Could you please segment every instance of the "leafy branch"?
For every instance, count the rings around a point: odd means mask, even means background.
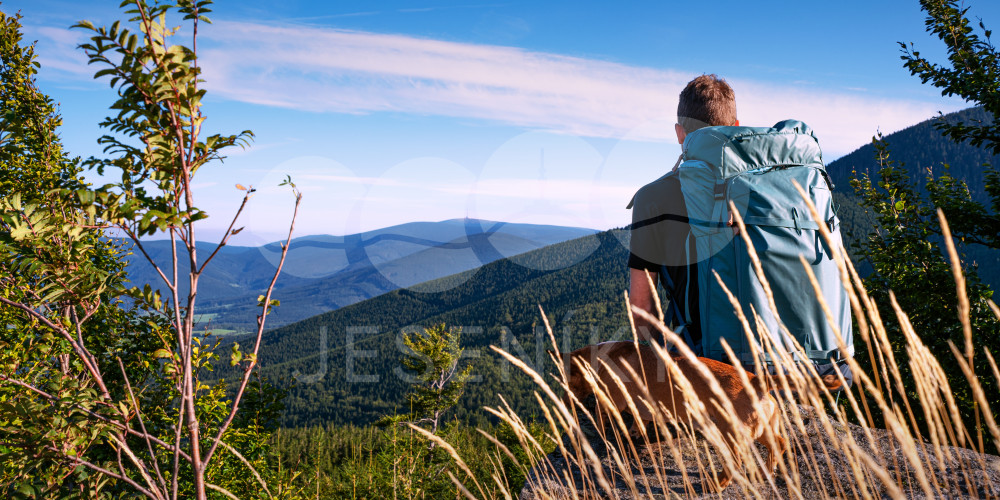
[[[260,391],[262,384],[248,383],[257,363],[267,314],[278,302],[272,295],[287,255],[301,201],[301,191],[288,179],[296,204],[279,263],[264,293],[252,352],[237,359],[244,371],[235,393],[228,398],[225,383],[209,387],[200,378],[219,357],[195,330],[199,279],[218,252],[241,228],[234,230],[254,191],[246,188],[240,206],[215,250],[202,261],[197,252],[196,226],[208,215],[197,207],[193,181],[202,168],[224,159],[227,148],[248,145],[253,133],[205,135],[197,47],[199,23],[208,21],[210,0],[169,2],[125,0],[122,4],[136,29],[119,22],[103,28],[83,20],[74,27],[90,31],[90,39],[80,47],[98,69],[94,78],[107,78],[118,96],[101,125],[109,132],[98,139],[106,156],[79,161],[64,157],[54,128],[59,124],[50,101],[35,90],[33,52],[21,50],[18,22],[0,13],[0,72],[7,70],[3,88],[31,104],[0,113],[0,153],[22,167],[20,183],[0,183],[0,286],[0,324],[11,325],[0,337],[0,459],[5,470],[17,470],[19,488],[37,497],[57,490],[64,479],[76,473],[95,496],[107,479],[132,493],[155,499],[206,498],[209,489],[234,498],[231,462],[248,467],[266,493],[270,490],[249,459],[226,440],[245,431],[234,423],[248,391]],[[106,228],[123,234],[164,283],[166,298],[147,285],[142,289],[127,287],[120,244],[104,237]],[[165,232],[171,241],[171,261],[164,267],[154,260],[142,238]],[[80,165],[102,173],[118,170],[121,181],[93,189],[79,180]],[[183,32],[167,20],[178,15],[191,27],[190,47],[171,42]],[[18,141],[17,131],[39,130],[29,141]],[[179,280],[187,278],[186,294]],[[221,446],[229,455],[215,453]]]

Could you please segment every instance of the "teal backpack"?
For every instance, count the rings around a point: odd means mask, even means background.
[[[725,339],[744,365],[754,365],[753,352],[732,305],[713,273],[717,273],[730,291],[736,296],[758,340],[760,334],[753,315],[755,311],[777,344],[788,346],[759,280],[742,237],[733,235],[728,204],[732,200],[743,219],[773,293],[781,323],[804,349],[806,361],[825,368],[836,367],[841,358],[837,341],[799,258],[805,255],[852,356],[853,352],[851,309],[837,266],[804,200],[792,184],[793,179],[808,193],[837,244],[842,246],[838,220],[833,204],[831,182],[823,163],[819,144],[811,129],[801,121],[785,120],[772,127],[707,127],[688,134],[683,145],[683,161],[677,169],[697,254],[691,260],[697,262],[697,280],[700,296],[701,349],[705,357],[729,362],[720,342]]]

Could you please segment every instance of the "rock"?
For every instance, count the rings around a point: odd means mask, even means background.
[[[916,468],[911,465],[891,432],[883,429],[871,429],[871,441],[860,426],[833,424],[833,438],[824,430],[815,408],[799,405],[805,432],[791,442],[791,448],[783,459],[792,477],[801,477],[798,488],[802,498],[849,497],[864,497],[848,456],[833,441],[845,442],[850,434],[862,449],[874,459],[877,449],[882,457],[877,463],[885,469],[906,498],[927,498],[919,482]],[[615,479],[610,491],[601,491],[599,496],[607,498],[696,498],[731,499],[752,497],[753,493],[735,481],[720,494],[709,492],[704,475],[709,472],[700,470],[694,446],[704,447],[704,441],[682,438],[672,440],[681,456],[679,465],[667,440],[639,448],[639,461],[634,457],[627,463],[636,486],[632,490],[612,456],[606,453],[601,456],[600,465],[606,477]],[[932,485],[934,498],[997,497],[1000,493],[1000,457],[981,454],[965,448],[942,447],[943,463],[935,456],[932,445],[928,443],[917,452],[921,465]],[[584,474],[576,464],[576,458],[568,459],[557,450],[546,457],[561,477],[557,478],[540,464],[530,471],[526,484],[519,496],[520,500],[582,498],[581,491],[599,491],[592,481],[593,474]],[[750,479],[757,498],[782,499],[798,497],[779,471],[771,478]],[[869,485],[875,485],[869,495],[876,498],[891,498],[890,490],[865,466],[859,473],[870,475]],[[717,453],[713,450],[708,453],[712,462],[721,463]],[[761,457],[767,457],[763,447],[755,443]],[[757,469],[750,465],[745,472]],[[811,462],[810,455],[818,459]]]

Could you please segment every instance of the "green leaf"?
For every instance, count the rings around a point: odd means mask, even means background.
[[[230,365],[235,366],[243,359],[243,355],[240,351],[239,343],[234,342],[231,348],[231,354]]]

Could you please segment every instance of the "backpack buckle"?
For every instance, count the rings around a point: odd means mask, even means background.
[[[720,200],[724,198],[725,194],[726,182],[722,182],[720,183],[716,183],[713,191],[715,200]]]

